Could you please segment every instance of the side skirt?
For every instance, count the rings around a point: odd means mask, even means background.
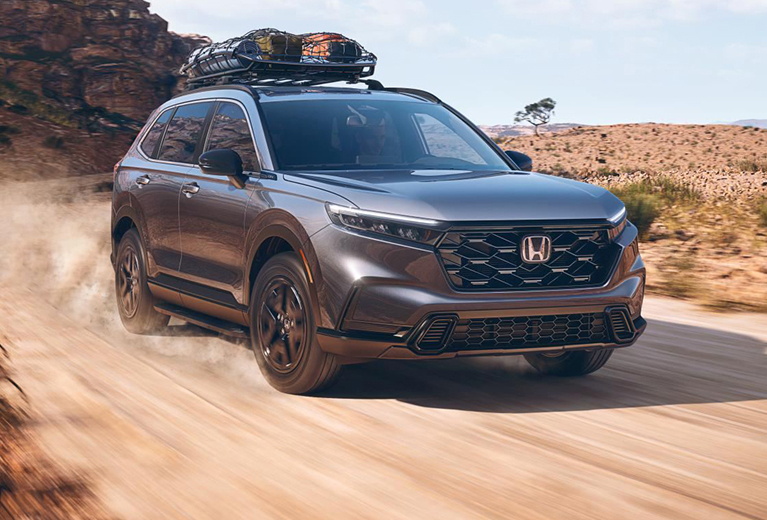
[[[154,306],[155,310],[159,312],[214,331],[225,335],[242,339],[247,339],[250,337],[248,328],[238,324],[220,319],[169,303],[160,303]]]

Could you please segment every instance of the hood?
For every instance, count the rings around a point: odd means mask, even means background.
[[[623,208],[623,203],[605,189],[593,185],[538,173],[516,172],[409,170],[374,170],[370,171],[331,171],[285,174],[286,180],[312,186],[333,192],[347,199],[361,209],[453,222],[486,221],[604,220],[614,216]]]

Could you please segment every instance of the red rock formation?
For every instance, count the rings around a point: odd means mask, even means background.
[[[20,105],[34,115],[58,122],[69,113],[75,126],[91,125],[94,118],[109,126],[125,124],[120,118],[104,117],[105,110],[142,123],[152,109],[170,97],[179,87],[178,68],[191,49],[206,42],[207,38],[196,36],[182,36],[167,31],[167,21],[149,12],[149,3],[142,0],[1,0],[0,5],[0,71],[3,81],[0,97],[11,105]]]

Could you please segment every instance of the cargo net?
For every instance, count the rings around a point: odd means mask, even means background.
[[[196,49],[188,57],[179,72],[188,76],[187,88],[196,88],[201,86],[226,83],[267,84],[299,84],[310,85],[342,80],[353,82],[373,74],[377,58],[355,41],[337,33],[312,33],[297,35],[270,28],[248,32],[242,36]]]
[[[367,51],[356,41],[337,33],[307,33],[302,35],[302,61],[309,63],[341,63],[345,64],[362,62],[376,64],[376,56]]]

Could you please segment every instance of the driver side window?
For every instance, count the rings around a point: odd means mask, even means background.
[[[427,153],[433,156],[441,158],[457,159],[475,164],[485,164],[485,162],[469,144],[449,127],[429,114],[420,113],[413,116],[422,138]]]
[[[244,171],[258,171],[257,166],[258,162],[247,118],[242,108],[234,103],[221,102],[218,107],[212,119],[205,151],[216,149],[231,149],[238,153],[242,159]]]

